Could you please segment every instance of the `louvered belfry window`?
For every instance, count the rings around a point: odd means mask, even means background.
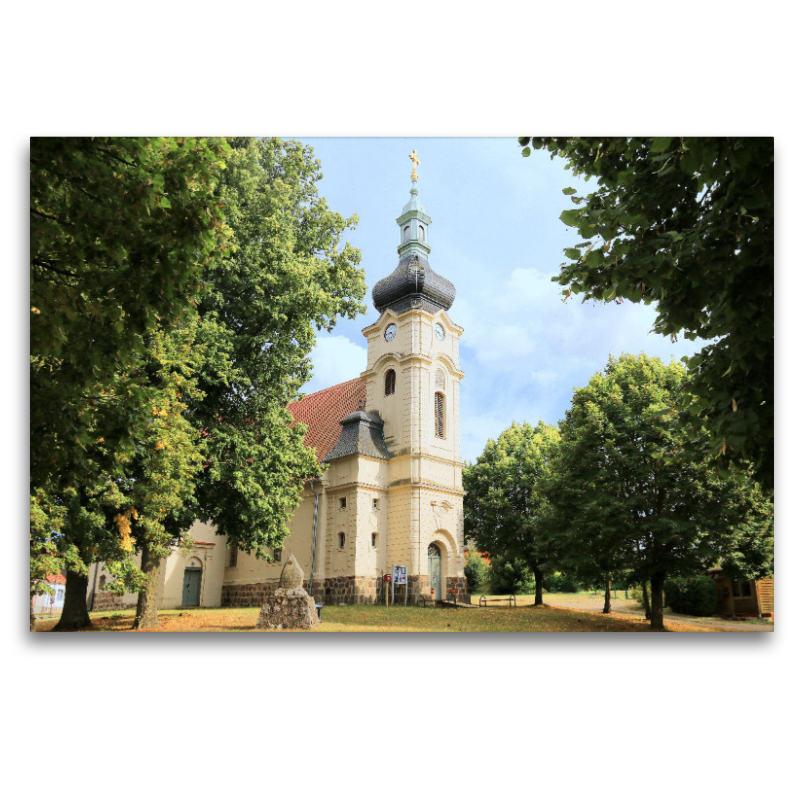
[[[395,393],[396,385],[396,375],[395,370],[391,369],[386,372],[385,378],[385,395],[391,395]]]
[[[445,438],[445,422],[444,395],[440,392],[436,392],[434,398],[435,428],[435,435],[439,438]]]

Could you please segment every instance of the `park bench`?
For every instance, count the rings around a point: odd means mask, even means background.
[[[481,607],[488,607],[488,603],[508,603],[509,607],[517,607],[515,594],[511,594],[506,598],[488,598],[484,595],[480,596],[479,605]]]

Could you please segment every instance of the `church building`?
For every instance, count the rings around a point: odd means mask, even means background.
[[[211,526],[196,522],[191,531],[196,544],[190,553],[176,552],[166,560],[159,607],[196,606],[259,606],[276,583],[288,556],[293,554],[305,574],[305,586],[321,603],[383,603],[386,576],[397,566],[405,568],[406,583],[389,584],[395,602],[413,604],[420,599],[469,601],[464,574],[463,499],[459,428],[459,391],[463,373],[459,366],[459,340],[463,330],[447,315],[456,295],[454,284],[430,268],[429,217],[419,198],[415,150],[410,197],[396,221],[399,227],[398,266],[375,285],[371,296],[378,317],[362,331],[367,343],[366,370],[351,380],[306,396],[288,406],[295,420],[307,426],[305,444],[314,448],[323,469],[319,478],[306,484],[301,501],[289,525],[291,533],[271,563],[227,547]],[[94,609],[135,604],[136,597],[112,598],[97,588],[97,574],[90,581]]]

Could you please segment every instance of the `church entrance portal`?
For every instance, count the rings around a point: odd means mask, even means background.
[[[182,602],[182,606],[195,607],[200,606],[200,591],[201,585],[202,567],[196,559],[192,559],[193,565],[185,568],[184,572]],[[197,561],[197,567],[193,564]]]
[[[434,592],[434,596],[436,600],[442,600],[441,587],[441,553],[439,547],[435,544],[431,544],[428,549],[428,563],[431,587]]]

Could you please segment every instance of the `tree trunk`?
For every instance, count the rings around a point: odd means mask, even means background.
[[[141,569],[145,576],[145,585],[138,595],[137,608],[133,629],[156,628],[160,626],[158,618],[158,597],[160,585],[161,569],[161,559],[153,554],[148,545],[143,545],[142,552]]]
[[[610,606],[611,596],[611,582],[607,580],[605,583],[605,594],[604,601],[603,614],[609,614],[611,610]]]
[[[641,584],[642,594],[642,601],[645,613],[645,617],[647,620],[651,619],[652,615],[649,597],[649,594],[646,581]]]
[[[73,631],[91,627],[92,625],[87,608],[86,599],[89,579],[87,575],[74,572],[67,568],[67,572],[64,604],[59,621],[53,631]]]
[[[535,601],[534,605],[543,605],[543,573],[541,569],[534,568],[535,586]]]
[[[30,603],[30,631],[35,631],[35,625],[36,623],[34,611],[35,600],[35,596],[32,592]]]
[[[651,579],[652,610],[651,621],[651,630],[660,631],[664,631],[663,614],[663,594],[664,576],[659,576]]]

